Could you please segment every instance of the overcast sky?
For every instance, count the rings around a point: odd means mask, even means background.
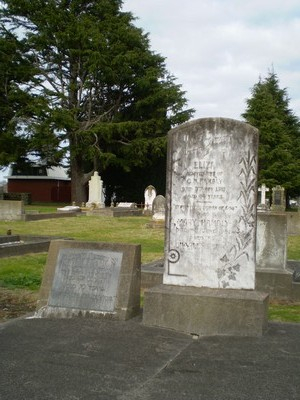
[[[265,78],[272,67],[279,78],[280,88],[286,88],[291,101],[290,106],[297,116],[300,117],[300,0],[294,0],[170,0],[124,0],[123,10],[132,12],[137,19],[135,24],[148,32],[152,50],[166,57],[167,68],[177,79],[189,100],[189,106],[196,109],[195,118],[206,117],[225,117],[239,119],[246,108],[245,99],[251,96],[250,90],[260,77]]]
[[[131,0],[124,0],[123,10],[132,12],[137,19],[135,23],[148,33],[152,50],[165,57],[167,68],[177,79],[177,83],[181,84],[189,101],[189,106],[196,110],[194,118],[209,117],[223,117],[240,119],[246,107],[245,100],[251,95],[250,90],[260,77],[264,78],[273,67],[282,88],[286,88],[291,101],[289,106],[300,119],[300,0]],[[4,174],[0,172],[0,181]]]

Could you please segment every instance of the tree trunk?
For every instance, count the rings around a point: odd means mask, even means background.
[[[71,201],[80,207],[82,203],[87,201],[86,181],[83,168],[82,157],[79,155],[73,155],[73,157],[71,153],[70,167],[71,166]]]
[[[87,201],[87,196],[86,189],[84,181],[84,175],[80,167],[76,161],[77,160],[73,160],[71,163],[71,195],[72,203],[74,203],[79,206],[83,203]]]

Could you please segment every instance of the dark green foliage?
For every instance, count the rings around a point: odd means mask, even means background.
[[[247,100],[247,108],[243,116],[247,122],[259,129],[260,134],[259,155],[259,184],[264,183],[271,188],[279,184],[284,187],[289,195],[299,195],[300,191],[300,127],[299,120],[294,114],[289,107],[289,100],[286,89],[280,89],[277,76],[274,72],[270,72],[264,80],[260,79],[258,83],[252,88],[252,97]]]
[[[29,113],[29,105],[31,101],[30,95],[24,90],[20,86],[29,80],[31,67],[28,61],[22,56],[23,48],[22,43],[18,42],[14,35],[4,31],[0,31],[0,166],[9,164],[9,163],[26,155],[27,145],[26,137],[20,135],[19,132],[22,128],[22,121]]]
[[[49,1],[35,0],[28,1],[14,0],[3,1],[3,13],[10,26],[24,31],[24,41],[34,59],[36,84],[30,93],[36,93],[44,99],[44,106],[36,110],[35,119],[28,125],[31,150],[51,164],[58,163],[66,154],[69,156],[72,182],[73,200],[84,201],[84,184],[87,178],[84,174],[89,169],[96,169],[101,173],[113,166],[128,171],[137,166],[150,165],[153,157],[164,156],[166,145],[165,136],[170,128],[189,119],[194,111],[184,109],[187,103],[183,93],[171,75],[166,70],[164,58],[150,50],[148,36],[140,29],[134,26],[132,14],[121,12],[122,2],[117,0],[86,1],[80,0]]]

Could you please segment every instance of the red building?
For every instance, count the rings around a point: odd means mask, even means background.
[[[22,167],[14,164],[10,168],[10,172],[7,178],[7,193],[30,193],[32,202],[56,202],[71,203],[71,181],[67,174],[65,169],[60,167],[55,167],[47,168],[44,166],[39,166],[33,165]]]

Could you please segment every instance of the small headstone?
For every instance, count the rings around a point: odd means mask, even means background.
[[[150,185],[145,189],[144,194],[144,215],[152,215],[152,208],[153,202],[156,196],[156,190],[154,186]]]
[[[258,191],[260,194],[260,200],[258,203],[258,210],[265,211],[267,211],[269,207],[268,203],[268,199],[266,197],[266,193],[269,192],[269,188],[263,183],[258,189]]]
[[[271,210],[274,211],[280,212],[285,211],[286,206],[285,203],[285,192],[284,188],[279,185],[278,185],[273,188],[272,189],[272,203]]]
[[[93,316],[125,320],[139,313],[140,291],[140,246],[111,243],[89,242],[80,242],[64,240],[51,241],[47,262],[41,287],[36,316],[41,317],[53,317]]]
[[[105,208],[104,199],[103,186],[103,182],[97,171],[95,171],[89,182],[89,196],[87,204],[86,202],[86,207],[89,208]]]
[[[166,211],[166,200],[164,196],[160,195],[159,195],[157,196],[156,196],[153,202],[152,209],[152,220],[155,221],[165,221]]]

